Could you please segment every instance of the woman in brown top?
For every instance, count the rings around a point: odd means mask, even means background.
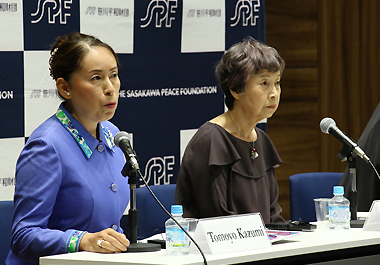
[[[273,144],[267,134],[256,127],[257,123],[266,118],[270,118],[278,108],[281,93],[280,82],[285,63],[275,49],[259,42],[250,37],[234,45],[226,52],[216,67],[215,72],[225,96],[225,101],[228,111],[218,116],[202,125],[187,146],[182,162],[178,178],[175,199],[176,204],[182,204],[185,217],[201,218],[237,214],[260,212],[265,223],[286,222],[281,216],[282,210],[277,201],[279,191],[274,169],[279,166],[281,160]]]

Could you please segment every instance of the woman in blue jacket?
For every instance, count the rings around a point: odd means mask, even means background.
[[[117,107],[120,82],[118,75],[118,59],[112,48],[95,37],[79,33],[72,33],[66,36],[59,37],[51,49],[50,66],[50,74],[55,81],[59,95],[63,100],[56,113],[49,118],[32,133],[20,155],[16,165],[15,210],[13,220],[11,250],[6,261],[7,264],[38,264],[39,257],[48,255],[80,251],[87,251],[107,253],[126,251],[129,242],[120,227],[120,219],[129,202],[129,187],[126,179],[120,174],[125,162],[123,152],[113,144],[113,136],[120,130],[107,120],[112,118]]]

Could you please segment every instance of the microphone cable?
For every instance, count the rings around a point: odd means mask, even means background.
[[[369,162],[369,163],[377,176],[379,179],[380,181],[380,176],[374,165],[370,159]]]
[[[140,170],[138,168],[137,172],[138,171],[140,177],[143,181],[145,185],[148,189],[151,194],[160,206],[165,212],[185,233],[194,244],[197,248],[202,256],[202,257],[204,261],[204,265],[207,265],[207,261],[205,256],[199,245],[196,242],[190,235],[179,223],[172,215],[171,213],[167,211],[167,210],[162,204],[150,188],[148,184],[142,175]]]

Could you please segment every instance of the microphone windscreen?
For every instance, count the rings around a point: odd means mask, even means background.
[[[114,138],[114,144],[118,147],[120,147],[119,144],[123,139],[127,139],[129,143],[130,141],[130,136],[127,132],[121,131],[117,133]]]
[[[320,127],[322,132],[328,134],[329,134],[329,129],[334,126],[336,126],[336,125],[335,121],[331,118],[325,117],[327,118],[322,119],[320,123]]]

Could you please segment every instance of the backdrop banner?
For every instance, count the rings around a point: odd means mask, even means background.
[[[46,119],[54,114],[60,103],[56,93],[55,83],[49,75],[48,64],[50,47],[58,36],[77,31],[96,36],[113,47],[121,63],[119,71],[121,83],[118,108],[112,122],[122,130],[131,134],[134,149],[137,153],[141,171],[147,181],[152,185],[175,183],[179,169],[182,154],[190,138],[203,123],[225,111],[223,94],[219,89],[214,73],[214,68],[224,51],[247,36],[252,36],[261,42],[265,42],[265,6],[262,0],[81,0],[2,0],[0,6],[0,200],[13,200],[15,178],[14,174],[17,158],[31,132]],[[265,128],[265,123],[260,125]]]

